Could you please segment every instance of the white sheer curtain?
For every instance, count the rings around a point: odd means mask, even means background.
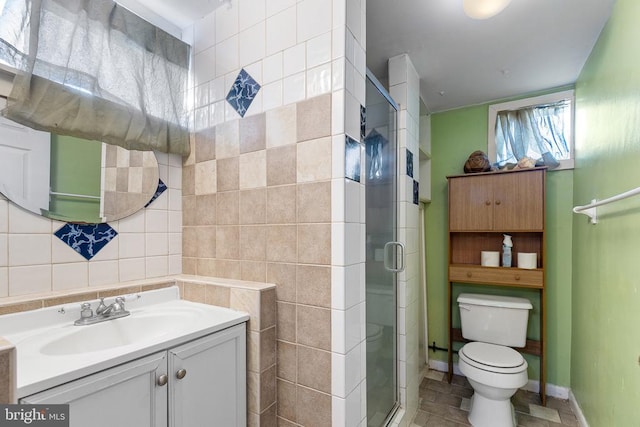
[[[2,114],[10,119],[39,130],[102,141],[135,150],[156,150],[186,155],[189,151],[188,111],[186,98],[190,49],[188,45],[152,25],[110,0],[5,0],[0,17],[0,60],[16,71],[13,88]]]
[[[532,106],[514,110],[506,110],[498,112],[496,123],[496,158],[498,166],[501,167],[508,163],[516,163],[525,156],[536,160],[536,165],[554,168],[559,166],[558,160],[569,158],[569,146],[567,139],[570,123],[567,118],[570,113],[570,101],[565,100],[556,103]]]

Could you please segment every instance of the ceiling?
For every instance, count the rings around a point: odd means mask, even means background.
[[[367,0],[367,67],[382,81],[387,81],[387,59],[407,52],[420,76],[420,93],[428,112],[437,112],[575,83],[577,78],[610,14],[615,0],[514,0],[501,14],[486,20],[473,20],[463,13],[462,0]]]
[[[428,112],[437,112],[567,85],[575,82],[605,23],[609,16],[615,0],[514,0],[501,14],[486,20],[476,20],[469,18],[463,13],[462,0],[366,0],[367,22],[367,66],[381,82],[387,81],[387,59],[407,52],[420,76],[421,97]],[[231,0],[116,0],[120,3],[147,18],[154,18],[173,28],[175,34],[194,21]]]

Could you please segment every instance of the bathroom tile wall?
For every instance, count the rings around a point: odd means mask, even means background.
[[[398,217],[399,227],[399,239],[405,245],[406,269],[398,275],[398,349],[400,402],[406,409],[408,420],[412,418],[418,407],[419,389],[419,375],[423,362],[419,360],[418,341],[420,306],[418,299],[420,295],[419,224],[419,207],[414,191],[415,182],[419,181],[418,163],[419,149],[419,122],[420,116],[419,77],[408,55],[404,54],[389,59],[389,80],[390,94],[399,105],[398,120],[398,138],[400,149],[400,190],[399,194],[400,212]]]
[[[129,217],[108,223],[119,233],[90,262],[52,234],[66,223],[43,218],[24,210],[0,195],[0,302],[7,297],[64,292],[69,290],[181,273],[182,254],[181,171],[182,157],[156,152],[160,179],[169,187],[152,204]]]
[[[364,184],[345,180],[345,133],[359,141],[360,104],[364,104],[365,53],[365,0],[291,0],[280,2],[257,0],[232,0],[193,25],[195,55],[194,98],[196,136],[192,153],[183,167],[184,273],[275,283],[277,306],[277,408],[270,420],[271,405],[259,406],[261,423],[278,421],[281,425],[359,425],[365,417],[364,244]],[[244,72],[260,86],[247,108],[239,111],[227,99],[237,77]]]

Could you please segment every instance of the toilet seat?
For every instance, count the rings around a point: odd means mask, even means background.
[[[471,366],[489,372],[505,374],[514,374],[526,371],[528,365],[522,355],[515,350],[509,347],[481,342],[471,342],[463,346],[458,352],[459,358]]]

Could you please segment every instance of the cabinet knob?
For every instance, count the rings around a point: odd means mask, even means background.
[[[500,205],[501,203],[501,201],[500,200],[496,200],[495,203],[496,205]]]
[[[470,278],[472,277],[472,273],[471,271],[467,271],[466,275],[469,279]]]
[[[157,385],[160,386],[164,386],[167,384],[168,380],[168,376],[166,375],[162,375],[157,378]]]
[[[490,200],[486,200],[485,203],[485,205],[489,206],[490,204],[491,206],[491,201]]]
[[[521,279],[519,278],[521,278],[519,274],[517,274],[515,276],[515,280],[517,281]]]
[[[187,371],[185,369],[181,369],[177,371],[176,374],[177,379],[183,379],[186,375]]]

